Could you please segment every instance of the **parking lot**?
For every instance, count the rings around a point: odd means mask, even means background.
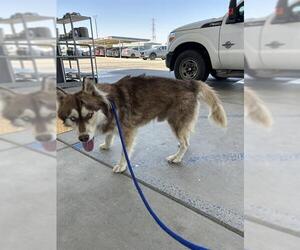
[[[222,82],[209,78],[207,82],[217,90],[224,104],[228,117],[228,128],[224,130],[213,125],[207,120],[208,109],[202,104],[195,132],[191,138],[191,145],[180,166],[170,166],[164,158],[177,150],[177,143],[166,123],[153,122],[140,129],[132,159],[134,170],[153,207],[167,224],[179,233],[194,241],[214,249],[241,249],[243,244],[243,158],[243,83],[236,79],[227,80]],[[118,138],[110,151],[104,152],[95,147],[94,151],[87,153],[83,151],[76,135],[73,131],[64,132],[63,127],[59,133],[58,170],[58,213],[59,243],[62,249],[81,249],[88,244],[94,244],[88,248],[92,249],[100,243],[106,242],[105,249],[134,249],[141,249],[138,244],[143,244],[144,249],[181,249],[179,245],[166,236],[157,226],[148,215],[131,183],[128,172],[121,175],[112,174],[111,168],[115,165],[121,153],[121,147]],[[168,71],[162,60],[148,61],[137,59],[97,58],[101,82],[113,83],[126,75],[137,75],[142,74],[169,77],[174,77],[172,72]],[[101,233],[94,229],[105,223],[107,229]],[[99,145],[104,137],[100,136],[95,139]],[[70,92],[78,90],[78,88],[69,88]],[[127,238],[124,246],[123,237]]]

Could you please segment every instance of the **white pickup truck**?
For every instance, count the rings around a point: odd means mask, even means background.
[[[231,76],[243,77],[244,63],[244,38],[243,34],[244,28],[244,1],[231,0],[229,6],[229,10],[225,16],[218,18],[206,20],[186,25],[173,30],[170,34],[168,40],[168,52],[166,58],[166,66],[172,71],[174,70],[176,78],[181,79],[195,79],[205,81],[210,74],[217,79],[224,79]]]
[[[300,0],[278,0],[276,11],[267,17],[251,19],[245,21],[245,70],[248,75],[257,78],[267,78],[279,76],[296,77],[300,76]]]

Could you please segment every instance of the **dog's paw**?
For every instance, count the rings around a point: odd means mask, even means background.
[[[176,155],[171,155],[166,158],[166,159],[168,162],[172,162],[176,157]]]
[[[102,143],[99,148],[101,149],[99,150],[109,150],[110,148],[106,143]]]
[[[116,173],[121,173],[125,171],[127,167],[126,165],[121,166],[123,165],[115,165],[113,168],[113,172]]]
[[[175,154],[176,155],[172,155],[166,158],[169,163],[173,163],[177,164],[181,162],[181,159]]]

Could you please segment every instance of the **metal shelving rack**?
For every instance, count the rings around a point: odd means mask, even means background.
[[[82,80],[82,78],[87,76],[92,77],[96,82],[98,77],[97,65],[95,53],[94,35],[92,21],[91,17],[78,15],[66,14],[64,18],[57,18],[57,24],[63,25],[64,36],[65,38],[60,38],[60,34],[57,34],[57,59],[58,85],[61,87],[70,87],[77,86]],[[75,35],[74,24],[75,22],[89,21],[90,31],[89,37],[79,37]],[[80,65],[80,59],[90,59],[91,72],[82,72]],[[88,47],[89,55],[77,55],[77,47]],[[71,72],[67,72],[63,63],[67,60],[69,64],[70,70],[74,69],[72,62],[76,62],[76,67],[75,74]],[[66,45],[67,51],[69,48],[73,48],[74,55],[63,55],[61,47]],[[66,38],[68,35],[66,25],[70,25],[72,36],[71,38]],[[62,77],[58,76],[62,73]],[[62,78],[62,81],[58,80]]]
[[[18,15],[13,16],[9,18],[0,19],[0,25],[9,25],[11,30],[12,36],[8,37],[3,34],[3,39],[0,44],[1,49],[0,58],[2,60],[2,64],[5,60],[5,65],[8,71],[9,72],[1,72],[1,79],[5,79],[5,82],[15,82],[21,79],[22,81],[26,80],[35,81],[40,81],[41,77],[49,75],[49,73],[44,72],[39,72],[36,60],[39,59],[55,59],[55,37],[47,37],[43,38],[37,37],[31,37],[29,33],[28,23],[39,22],[43,21],[52,20],[54,28],[56,26],[54,17],[45,16],[41,16],[36,14],[26,14],[18,13]],[[22,47],[28,47],[28,55],[10,55],[7,51],[6,46],[15,46],[17,50]],[[52,55],[44,56],[46,55],[35,55],[33,47],[49,47],[52,51]],[[15,26],[20,24],[22,25],[25,36],[21,38],[19,37]],[[12,61],[19,61],[21,68],[21,73],[17,73],[12,65]],[[24,66],[24,61],[32,61],[33,70],[32,72],[28,71],[28,67]],[[23,79],[21,74],[26,75]],[[7,74],[5,77],[3,73]]]

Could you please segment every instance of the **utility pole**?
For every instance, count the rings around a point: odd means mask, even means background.
[[[152,41],[155,42],[156,40],[156,33],[155,20],[156,19],[152,18]]]
[[[93,18],[94,18],[96,33],[96,38],[99,38],[98,34],[98,30],[97,19],[98,15],[94,15]]]

